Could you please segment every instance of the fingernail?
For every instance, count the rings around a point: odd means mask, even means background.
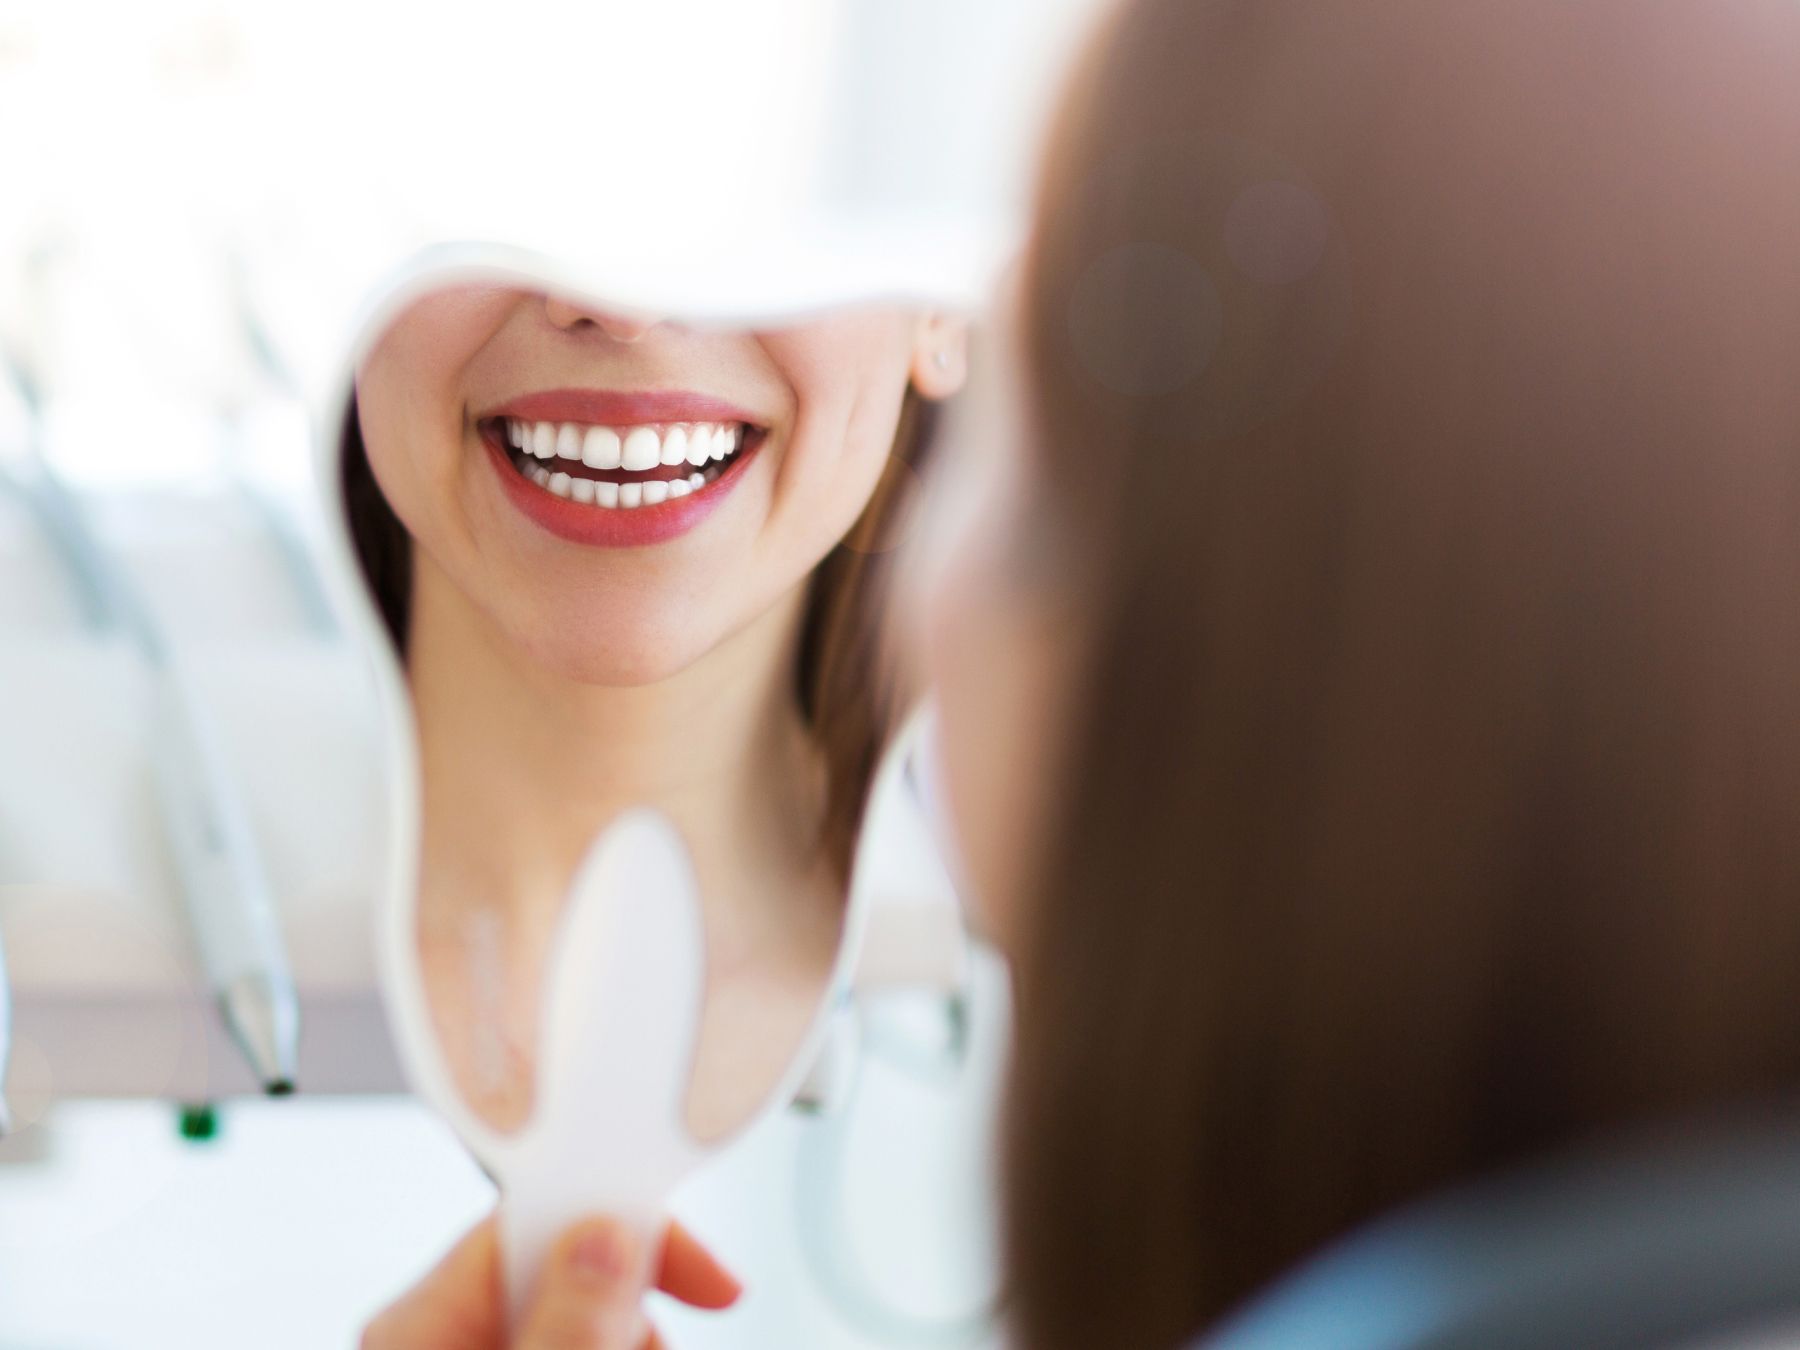
[[[570,1250],[570,1263],[573,1273],[583,1281],[598,1284],[610,1284],[623,1281],[632,1273],[636,1254],[636,1245],[632,1236],[621,1224],[596,1221],[581,1230]]]

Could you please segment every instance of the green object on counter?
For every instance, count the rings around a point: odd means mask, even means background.
[[[219,1132],[219,1118],[216,1108],[209,1103],[183,1105],[180,1110],[178,1126],[181,1137],[189,1142],[203,1142],[213,1140]]]

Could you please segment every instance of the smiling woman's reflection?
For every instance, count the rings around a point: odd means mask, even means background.
[[[539,970],[576,860],[602,824],[630,805],[664,810],[688,838],[705,903],[710,981],[687,1117],[702,1139],[739,1125],[769,1093],[813,1017],[839,945],[850,848],[868,777],[896,705],[874,657],[887,550],[924,438],[926,402],[952,393],[963,375],[962,328],[952,319],[891,308],[845,312],[779,331],[731,332],[632,318],[506,287],[463,285],[427,297],[407,309],[361,362],[345,434],[344,491],[360,561],[404,660],[416,712],[422,787],[420,953],[440,1039],[460,1092],[489,1124],[508,1129],[530,1116]]]

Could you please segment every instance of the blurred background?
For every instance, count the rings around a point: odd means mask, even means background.
[[[382,848],[375,712],[359,656],[331,618],[316,563],[320,520],[311,470],[315,426],[373,294],[417,250],[446,241],[494,241],[616,265],[624,289],[640,250],[716,255],[732,237],[936,227],[1004,255],[1029,191],[1039,118],[1095,0],[783,0],[779,3],[506,4],[469,23],[443,6],[318,0],[307,5],[13,0],[0,6],[0,594],[0,904],[13,1029],[4,1082],[14,1128],[0,1144],[0,1347],[348,1345],[358,1326],[492,1202],[488,1184],[440,1125],[401,1094],[372,984],[367,932]],[[185,940],[172,862],[147,802],[145,729],[133,660],[32,506],[31,483],[45,466],[67,487],[185,657],[263,838],[309,1031],[299,1098],[260,1101],[217,1027]],[[643,203],[692,200],[685,231]]]

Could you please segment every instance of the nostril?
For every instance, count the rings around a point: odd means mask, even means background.
[[[545,314],[550,323],[559,329],[568,330],[587,325],[592,326],[595,320],[588,312],[569,302],[550,296],[545,296],[543,301]]]

